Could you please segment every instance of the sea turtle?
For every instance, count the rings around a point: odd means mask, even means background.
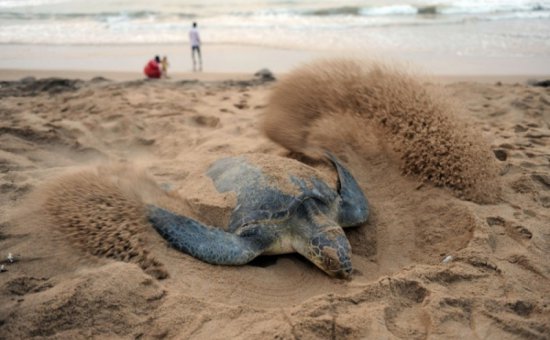
[[[350,245],[342,228],[362,224],[367,220],[369,211],[367,201],[357,182],[339,160],[328,152],[328,157],[337,170],[339,184],[336,190],[323,181],[318,171],[300,162],[276,156],[271,156],[271,164],[279,163],[283,171],[276,172],[272,167],[259,165],[242,156],[220,159],[212,164],[206,174],[212,180],[217,192],[224,193],[232,191],[236,194],[236,205],[232,211],[228,227],[224,230],[214,227],[207,226],[195,220],[152,205],[148,206],[148,218],[158,232],[175,248],[211,264],[228,265],[241,265],[249,262],[258,256],[298,252],[332,277],[350,278],[352,270]],[[285,169],[285,162],[294,162]]]

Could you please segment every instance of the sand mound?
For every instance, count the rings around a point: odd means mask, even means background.
[[[16,312],[11,315],[10,322],[5,325],[3,332],[13,338],[39,337],[44,338],[51,337],[60,338],[121,337],[126,336],[130,328],[134,337],[138,337],[148,330],[149,317],[147,315],[159,305],[165,293],[154,280],[137,268],[123,263],[115,262],[93,270],[79,270],[59,284],[52,280],[43,279],[47,284],[38,293],[33,292],[32,298],[21,301]],[[27,278],[31,283],[33,278]]]
[[[451,188],[461,196],[477,201],[488,202],[494,201],[499,193],[496,183],[497,169],[494,158],[487,143],[481,138],[480,134],[457,118],[461,113],[458,106],[445,97],[421,84],[420,80],[408,74],[374,63],[369,64],[351,60],[332,60],[310,64],[296,70],[281,80],[272,93],[263,123],[263,129],[269,138],[291,150],[304,153],[315,153],[315,148],[330,148],[336,145],[332,139],[336,137],[335,128],[344,144],[354,135],[372,134],[388,143],[401,159],[401,168],[405,174],[413,174],[423,181]],[[323,135],[332,136],[329,144]]]

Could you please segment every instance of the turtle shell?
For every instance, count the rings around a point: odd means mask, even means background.
[[[246,224],[263,222],[276,223],[284,221],[305,198],[313,197],[325,203],[328,208],[339,196],[335,189],[337,178],[336,173],[328,167],[317,169],[295,160],[278,156],[262,154],[248,154],[239,156],[220,159],[214,162],[194,185],[204,189],[197,191],[201,194],[189,198],[190,188],[185,190],[190,204],[195,207],[198,219],[208,224],[233,232],[238,228]]]

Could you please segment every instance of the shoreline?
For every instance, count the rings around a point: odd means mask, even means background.
[[[43,78],[55,78],[78,79],[86,81],[90,80],[96,77],[102,77],[112,81],[129,81],[146,79],[141,73],[137,72],[96,71],[84,70],[57,70],[35,69],[0,69],[0,81],[18,81],[26,77]],[[180,73],[171,74],[169,79],[164,78],[157,81],[176,81],[187,80],[210,81],[239,80],[248,80],[254,77],[253,74],[243,73],[205,72],[178,72]]]
[[[120,72],[105,70],[91,71],[93,70],[73,70],[25,69],[4,69],[0,68],[0,81],[18,81],[26,77],[43,78],[55,78],[78,79],[86,81],[90,80],[96,77],[102,77],[112,81],[124,81],[141,80],[145,78],[140,72]],[[463,75],[442,74],[428,76],[427,81],[445,84],[461,82],[473,82],[489,84],[500,82],[502,83],[513,84],[517,83],[524,84],[531,80],[539,80],[550,79],[550,75],[539,75],[537,76],[524,74],[522,75],[504,75],[469,74]],[[170,75],[170,78],[159,80],[166,82],[174,81],[191,80],[210,82],[214,81],[235,80],[249,80],[254,78],[254,73],[238,72],[178,72]],[[285,72],[275,74],[276,77],[284,76]]]
[[[515,81],[536,78],[548,78],[550,74],[550,65],[545,57],[477,57],[423,53],[405,53],[393,51],[360,50],[354,51],[339,51],[297,50],[246,45],[203,45],[203,73],[194,73],[191,69],[190,53],[187,45],[171,44],[139,45],[110,45],[106,46],[88,45],[46,45],[0,44],[0,79],[13,79],[24,73],[28,75],[48,74],[59,76],[66,74],[94,74],[103,76],[112,75],[115,80],[138,79],[142,77],[142,69],[146,62],[155,55],[167,55],[170,63],[169,76],[200,79],[213,77],[218,80],[220,75],[234,76],[254,73],[263,68],[268,68],[277,75],[287,73],[299,65],[321,58],[348,57],[363,59],[379,60],[391,65],[395,64],[430,77],[450,79],[490,79],[490,81]]]

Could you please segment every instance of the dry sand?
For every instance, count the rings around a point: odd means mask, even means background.
[[[298,152],[315,145],[331,149],[346,162],[367,195],[373,211],[367,224],[346,230],[353,249],[354,276],[349,282],[331,278],[296,254],[268,257],[240,267],[211,266],[174,250],[147,224],[142,207],[143,202],[154,202],[214,224],[227,214],[231,198],[216,195],[204,180],[203,170],[217,158],[246,153],[259,153],[296,158],[324,171],[331,171],[326,165],[285,149],[263,135],[267,117],[286,114],[284,110],[273,110],[281,101],[271,93],[296,82],[290,78],[274,83],[255,81],[107,81],[31,80],[0,83],[0,256],[7,271],[0,273],[0,338],[79,338],[88,337],[225,339],[230,338],[318,339],[323,338],[434,338],[545,339],[550,333],[550,230],[550,90],[519,84],[452,83],[442,86],[413,80],[400,83],[410,100],[359,114],[363,104],[335,113],[318,114],[316,119],[287,127],[292,131],[314,131],[313,137],[288,144]],[[455,100],[431,106],[429,127],[437,126],[436,141],[449,136],[451,167],[436,170],[453,176],[426,177],[426,170],[407,171],[407,128],[426,116],[425,101],[447,96]],[[412,164],[436,164],[422,134],[415,140],[423,151],[413,157]],[[455,186],[456,178],[475,188],[486,179],[499,184],[482,187],[475,195],[464,195],[464,186]],[[393,116],[399,129],[385,128],[383,115]],[[377,94],[376,103],[391,103],[395,96]],[[416,104],[416,109],[403,121],[402,107]],[[323,104],[336,102],[329,87]],[[482,170],[468,171],[475,159]],[[5,259],[9,252],[16,258],[13,263]],[[478,199],[485,190],[490,199]],[[156,182],[170,191],[159,190]],[[361,79],[350,84],[366,84]]]

